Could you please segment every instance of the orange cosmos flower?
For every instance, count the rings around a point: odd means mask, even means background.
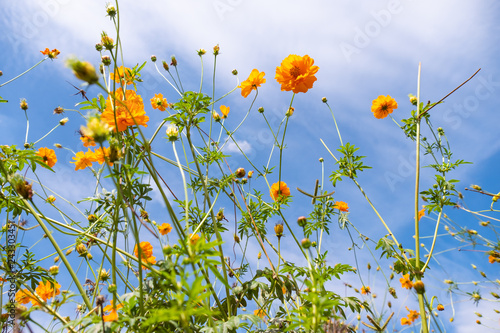
[[[86,147],[96,146],[96,144],[93,138],[89,136],[83,135],[81,135],[80,138],[85,148]]]
[[[75,172],[76,170],[85,169],[86,167],[90,167],[92,166],[92,162],[96,161],[94,153],[89,149],[87,152],[78,152],[75,157],[71,158],[75,160],[75,162],[69,162],[75,164]]]
[[[259,316],[257,317],[264,318],[266,316],[265,311],[264,311],[261,309],[256,309],[258,310],[254,310],[254,315]]]
[[[153,252],[153,248],[151,244],[149,242],[145,241],[146,242],[141,242],[139,245],[141,249],[142,253],[142,260],[147,262],[151,264],[155,264],[156,263],[156,259],[153,255],[152,257]],[[138,259],[139,257],[139,251],[137,245],[136,245],[134,249],[134,254]],[[143,266],[143,269],[147,269],[147,267]]]
[[[420,221],[420,220],[425,214],[425,208],[422,208],[418,213],[418,221]]]
[[[403,288],[410,289],[413,287],[413,283],[412,282],[409,278],[409,274],[407,274],[400,278],[399,280]]]
[[[307,55],[303,56],[294,55],[290,55],[283,60],[280,66],[276,68],[276,73],[275,78],[281,85],[281,91],[292,91],[295,93],[301,92],[305,93],[312,88],[314,83],[317,79],[315,76],[320,67],[314,65],[314,60]]]
[[[398,106],[396,101],[390,96],[388,94],[387,96],[379,95],[377,99],[373,100],[371,110],[376,118],[381,119],[385,118],[388,114],[392,113],[395,108],[396,110]]]
[[[21,304],[28,304],[33,297],[34,297],[31,292],[27,289],[22,289],[18,291],[15,296],[16,302],[20,303]]]
[[[281,198],[285,198],[289,196],[290,196],[290,190],[287,185],[287,184],[283,182],[278,182],[280,183],[275,183],[271,186],[270,193],[271,198],[275,201]]]
[[[406,308],[410,313],[408,314],[406,318],[405,317],[401,318],[401,324],[410,326],[413,322],[419,318],[419,313],[415,310],[411,310],[406,307]],[[450,321],[452,321],[451,319]]]
[[[48,165],[48,166],[52,168],[56,163],[57,162],[57,158],[55,153],[54,150],[48,148],[42,147],[43,148],[39,148],[38,153],[37,151],[36,155],[42,157],[44,163]]]
[[[40,282],[36,289],[35,290],[38,295],[42,299],[46,302],[49,299],[55,296],[60,294],[60,290],[59,290],[61,286],[57,283],[52,283],[48,280],[44,285],[43,281],[40,281]]]
[[[220,108],[221,114],[222,112],[222,117],[223,119],[227,118],[227,116],[230,111],[230,107],[224,106],[226,105],[221,105]]]
[[[349,209],[348,204],[342,201],[336,201],[334,205],[334,208],[336,208],[343,212],[348,212]]]
[[[48,47],[44,51],[40,51],[43,55],[47,55],[49,59],[56,59],[57,57],[60,53],[60,51],[56,49],[53,49],[51,52]]]
[[[135,90],[126,90],[125,95],[124,94],[122,88],[118,88],[113,97],[110,93],[106,102],[106,108],[101,115],[101,119],[114,129],[116,126],[118,131],[124,131],[128,126],[141,125],[147,128],[147,122],[149,121],[149,117],[145,114],[143,101],[141,96],[136,94]],[[115,112],[116,110],[116,124],[115,121]],[[115,104],[115,109],[112,105]]]
[[[266,82],[265,76],[265,72],[260,72],[256,69],[253,69],[249,76],[247,80],[243,81],[240,85],[241,90],[241,94],[245,99],[252,91],[253,90],[257,90],[257,86],[258,87],[262,86],[260,85]]]
[[[189,240],[192,245],[195,245],[198,241],[200,238],[201,237],[197,234],[189,234]]]
[[[161,93],[159,94],[155,94],[155,97],[150,100],[151,102],[152,107],[161,111],[165,111],[168,106],[168,103],[166,97],[165,99]]]
[[[172,228],[170,224],[166,223],[164,223],[160,226],[158,226],[158,227],[160,234],[165,235],[166,235],[171,232]]]
[[[119,66],[121,67],[116,68],[115,73],[110,73],[110,79],[115,81],[115,82],[119,83],[122,81],[128,85],[133,84],[134,78],[134,74],[131,69],[123,66]]]
[[[122,304],[114,305],[113,300],[111,300],[110,303],[110,305],[105,306],[103,309],[104,312],[106,312],[110,311],[110,313],[106,315],[103,315],[103,320],[106,322],[115,321],[118,319],[118,315],[117,310],[123,307],[123,305]]]
[[[361,290],[361,294],[366,295],[370,293],[371,293],[370,288],[369,286],[362,286],[360,292]]]
[[[103,147],[96,149],[94,152],[94,161],[98,162],[99,164],[103,164],[106,160],[107,158],[108,162],[108,165],[111,166],[113,165],[113,162],[110,162],[109,159],[110,152],[108,151],[111,149],[104,147]]]

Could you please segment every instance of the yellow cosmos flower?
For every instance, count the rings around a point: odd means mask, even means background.
[[[223,119],[227,118],[227,116],[230,111],[230,107],[224,106],[226,105],[221,105],[220,108],[221,114],[222,112],[222,117]]]
[[[143,101],[141,96],[136,94],[135,90],[126,90],[124,95],[122,88],[118,88],[113,97],[110,93],[106,102],[106,108],[100,118],[112,128],[121,132],[127,129],[128,126],[141,125],[147,128],[147,122],[149,121],[149,117],[145,114]],[[116,112],[116,124],[115,121],[115,115],[114,108]],[[113,106],[115,103],[115,108]]]
[[[425,208],[422,208],[418,213],[418,221],[420,221],[420,220],[425,214]]]
[[[241,94],[245,99],[252,91],[253,90],[257,90],[257,86],[258,87],[262,86],[260,85],[266,82],[265,76],[265,72],[260,72],[256,69],[253,69],[249,76],[247,80],[243,81],[240,85],[241,90]]]
[[[370,293],[371,293],[370,288],[369,286],[362,286],[360,290],[361,294],[366,295]]]
[[[271,198],[275,201],[282,198],[286,198],[286,197],[290,196],[290,190],[287,185],[287,184],[283,182],[278,182],[280,183],[275,183],[271,186],[270,193]]]
[[[151,264],[155,264],[156,262],[156,258],[152,255],[153,253],[153,248],[152,246],[149,242],[145,241],[146,242],[141,242],[139,245],[141,249],[142,253],[142,260],[147,262]],[[138,258],[139,256],[139,252],[137,244],[134,249],[134,255]],[[147,269],[147,267],[143,266],[143,269]]]
[[[110,305],[105,306],[103,309],[104,312],[106,312],[110,311],[110,313],[106,315],[103,315],[103,320],[106,322],[116,321],[118,319],[118,315],[117,310],[123,307],[123,305],[121,304],[115,305],[113,304],[113,300],[111,300],[110,303]]]
[[[257,317],[264,318],[266,316],[265,311],[264,311],[261,309],[256,309],[258,310],[254,310],[254,315],[259,316]]]
[[[37,153],[35,154],[43,159],[43,162],[52,168],[56,163],[57,162],[57,158],[54,150],[44,147],[40,148],[39,149]]]
[[[49,59],[56,59],[57,57],[60,53],[60,51],[56,49],[53,49],[51,52],[48,47],[44,51],[40,51],[43,55],[47,55]]]
[[[42,280],[40,282],[36,289],[35,290],[38,295],[42,299],[46,302],[49,299],[55,296],[60,294],[60,290],[59,290],[61,286],[57,283],[52,284],[50,281],[46,281],[45,285]]]
[[[319,67],[314,65],[314,60],[307,55],[303,56],[294,55],[290,55],[283,60],[280,66],[276,68],[276,73],[275,78],[281,85],[281,91],[292,91],[295,93],[301,92],[305,93],[312,88],[314,83],[317,79],[314,75],[319,71]]]
[[[172,228],[170,224],[166,223],[164,223],[160,226],[158,226],[158,227],[160,234],[165,235],[166,235],[171,232]]]
[[[69,162],[75,164],[75,172],[76,170],[85,169],[86,167],[90,167],[92,166],[92,162],[95,162],[95,156],[93,152],[89,150],[86,152],[77,152],[75,157],[71,158],[76,161],[74,162]]]
[[[116,68],[115,73],[110,73],[110,79],[115,81],[115,82],[119,83],[122,81],[128,85],[133,84],[134,78],[134,74],[131,69],[123,66],[119,66],[121,67]]]
[[[348,204],[342,201],[336,201],[334,207],[335,208],[336,208],[343,212],[348,212],[349,209]]]
[[[80,138],[80,139],[85,147],[89,147],[96,146],[96,144],[93,138],[85,135],[81,135]]]
[[[114,162],[110,162],[109,158],[110,154],[110,148],[104,147],[100,147],[94,151],[94,161],[98,162],[99,164],[103,164],[106,160],[107,159],[109,167],[110,166],[112,166]]]
[[[15,297],[16,301],[17,302],[21,304],[28,304],[33,297],[34,297],[31,292],[27,289],[21,289],[16,293]]]
[[[400,278],[399,280],[403,288],[410,289],[413,287],[413,283],[412,282],[409,278],[409,274],[407,274]]]
[[[165,99],[161,93],[159,94],[155,94],[154,98],[151,99],[151,104],[154,109],[157,109],[161,111],[165,111],[168,106],[168,103],[166,97]]]
[[[194,245],[197,243],[200,238],[201,237],[197,234],[189,234],[189,237],[188,237],[191,244]]]
[[[396,110],[398,106],[396,101],[390,96],[388,94],[387,96],[380,95],[377,99],[373,100],[371,110],[376,118],[378,119],[382,119],[388,116],[388,114],[392,113],[395,108]]]

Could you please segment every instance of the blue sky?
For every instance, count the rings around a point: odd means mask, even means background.
[[[121,28],[125,65],[129,66],[148,61],[143,73],[144,83],[138,87],[146,103],[159,91],[171,102],[178,97],[156,72],[149,59],[154,53],[160,61],[176,55],[185,88],[197,89],[199,85],[199,59],[195,51],[202,48],[210,52],[214,45],[220,44],[221,54],[218,58],[216,95],[221,96],[238,84],[230,70],[237,68],[243,81],[254,67],[266,73],[267,82],[261,87],[256,105],[236,138],[245,143],[248,155],[262,164],[266,163],[271,147],[267,128],[255,107],[262,106],[273,125],[281,120],[291,98],[291,92],[281,92],[274,78],[275,69],[288,54],[310,55],[320,68],[314,88],[306,94],[298,94],[294,99],[295,114],[290,118],[284,161],[284,178],[293,190],[294,204],[286,213],[292,222],[297,216],[308,214],[307,200],[296,191],[296,187],[312,191],[315,180],[321,177],[320,157],[324,157],[326,178],[335,168],[334,161],[321,144],[320,137],[334,150],[339,144],[331,114],[321,101],[325,95],[334,111],[344,140],[357,145],[372,169],[360,175],[360,183],[399,238],[412,247],[413,183],[413,142],[409,141],[390,119],[376,120],[370,112],[371,101],[379,95],[392,95],[400,106],[393,114],[396,120],[408,117],[411,110],[407,95],[416,92],[418,62],[422,63],[421,100],[437,101],[479,69],[479,75],[431,111],[434,127],[443,127],[451,143],[455,157],[475,163],[459,168],[452,176],[460,180],[459,189],[476,183],[493,192],[500,186],[496,172],[499,159],[500,85],[498,3],[493,0],[479,1],[384,1],[279,1],[275,2],[232,0],[166,2],[153,0],[146,5],[133,1],[121,1]],[[72,54],[98,65],[100,57],[94,48],[103,30],[113,36],[112,24],[104,15],[105,1],[36,0],[11,2],[1,7],[0,68],[3,72],[0,84],[13,77],[41,59],[40,50],[58,48],[61,52],[59,59],[45,62],[28,75],[0,89],[0,95],[10,103],[0,105],[0,144],[23,144],[25,132],[25,118],[18,104],[20,98],[27,98],[29,105],[30,141],[35,141],[56,125],[60,118],[51,112],[56,107],[73,108],[81,99],[67,82],[78,83],[64,64],[64,59]],[[71,152],[59,150],[55,176],[45,173],[49,185],[74,201],[91,192],[90,174],[86,171],[72,172]],[[387,233],[353,184],[346,180],[336,186],[336,199],[349,202],[351,221],[367,235],[376,240]],[[69,122],[41,142],[41,146],[51,146],[58,142],[76,151],[82,149],[76,132],[83,121],[75,112],[66,112]],[[435,273],[436,289],[445,288],[438,282],[450,274],[470,274],[470,260],[485,261],[485,256],[453,252],[453,257],[443,256],[442,262],[447,263],[447,272]],[[244,100],[237,90],[222,102],[232,108],[227,126],[236,126],[250,106],[252,96]],[[336,229],[324,245],[338,254],[334,261],[353,263],[352,254],[344,252],[348,245],[345,232]],[[468,332],[470,324],[476,327],[472,302],[457,304],[456,321],[449,332]],[[477,200],[479,196],[465,193],[467,202],[477,209],[488,206],[490,202]],[[478,228],[476,221],[468,215],[448,212],[473,228]],[[149,130],[153,130],[163,116],[145,107],[151,119]],[[207,89],[213,68],[211,55],[206,54],[205,63]],[[235,154],[234,166],[244,165],[244,158]],[[492,314],[491,326],[498,325],[498,315]],[[100,91],[90,86],[88,96],[94,96]],[[489,274],[499,273],[490,266],[483,265]],[[362,261],[369,260],[367,251],[361,251]],[[423,178],[422,187],[431,185],[429,178]],[[434,226],[431,222],[423,231],[430,233]],[[334,190],[326,180],[326,190]],[[443,312],[444,321],[451,315]],[[471,275],[467,281],[480,278]],[[261,191],[268,192],[261,182]],[[464,262],[463,270],[457,263]]]

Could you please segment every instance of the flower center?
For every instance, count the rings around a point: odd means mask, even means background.
[[[299,67],[295,65],[293,68],[291,68],[289,73],[295,78],[297,78],[300,74],[300,69]]]
[[[387,111],[388,107],[388,104],[385,103],[381,105],[381,110],[383,111]]]

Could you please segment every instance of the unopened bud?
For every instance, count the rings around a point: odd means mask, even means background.
[[[154,62],[158,61],[157,60],[157,57],[154,55],[151,56],[151,61]]]
[[[71,58],[66,61],[67,66],[71,68],[74,74],[77,78],[90,84],[94,84],[98,82],[99,78],[95,69],[95,67],[86,61],[81,61],[76,58]]]
[[[304,216],[302,216],[297,219],[297,224],[301,227],[305,227],[305,226],[307,223],[307,218]]]
[[[66,118],[61,119],[59,122],[60,125],[63,126],[69,121],[69,118],[66,117]]]
[[[423,294],[425,291],[425,287],[424,283],[420,280],[413,282],[413,287],[417,294]]]
[[[50,274],[56,276],[59,272],[59,266],[55,265],[53,267],[52,265],[49,269]]]
[[[307,249],[311,246],[311,242],[308,238],[304,238],[303,240],[302,238],[301,244],[303,248]]]
[[[26,100],[27,99],[22,98],[24,99],[21,99],[20,104],[20,108],[25,111],[28,109],[28,104]]]
[[[233,69],[231,73],[234,75],[237,75],[238,73],[239,72],[235,69]]]
[[[246,174],[246,172],[244,168],[238,168],[235,173],[235,174],[237,178],[241,178],[245,176]]]

